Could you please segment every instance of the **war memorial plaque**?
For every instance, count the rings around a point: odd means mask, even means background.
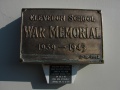
[[[102,24],[102,18],[101,11],[99,10],[92,10],[72,9],[22,9],[21,37],[20,53],[20,57],[22,62],[31,63],[51,64],[99,64],[103,63],[103,43]]]

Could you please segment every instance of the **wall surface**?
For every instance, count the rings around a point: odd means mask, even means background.
[[[120,90],[120,0],[0,0],[0,90],[41,90],[45,89],[70,90]],[[21,19],[20,21],[21,13],[21,9],[24,8],[59,8],[90,9],[98,9],[102,10],[103,22],[104,43],[104,56],[105,64],[99,65],[100,64],[95,64],[84,66],[81,65],[79,70],[74,84],[60,85],[47,85],[41,65],[24,64],[20,64],[19,61],[19,57],[20,31],[20,27]]]

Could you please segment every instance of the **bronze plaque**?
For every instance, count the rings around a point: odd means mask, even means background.
[[[101,11],[99,10],[92,10],[72,9],[22,9],[21,38],[20,53],[20,57],[22,62],[31,63],[51,64],[64,64],[68,63],[73,64],[82,64],[103,63],[103,41],[102,26],[102,22]]]

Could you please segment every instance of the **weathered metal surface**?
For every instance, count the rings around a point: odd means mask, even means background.
[[[64,64],[68,63],[77,64],[82,64],[99,63],[103,63],[103,43],[102,24],[101,11],[99,10],[91,10],[71,9],[22,9],[22,14],[21,33],[20,57],[22,62],[33,63],[55,64]]]

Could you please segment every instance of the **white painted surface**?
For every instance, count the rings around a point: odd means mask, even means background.
[[[120,35],[120,0],[0,0],[0,90],[39,90],[48,89],[69,90],[119,90],[120,88],[120,39],[119,41]],[[70,84],[62,86],[60,85],[47,85],[45,79],[43,71],[41,65],[21,64],[18,62],[19,58],[19,41],[20,35],[19,37],[20,31],[20,19],[18,19],[21,15],[21,8],[68,8],[89,9],[100,9],[102,10],[103,20],[104,43],[104,56],[105,64],[101,65],[98,64],[88,65],[85,67],[81,66],[80,70],[78,71],[76,79],[74,84]]]

